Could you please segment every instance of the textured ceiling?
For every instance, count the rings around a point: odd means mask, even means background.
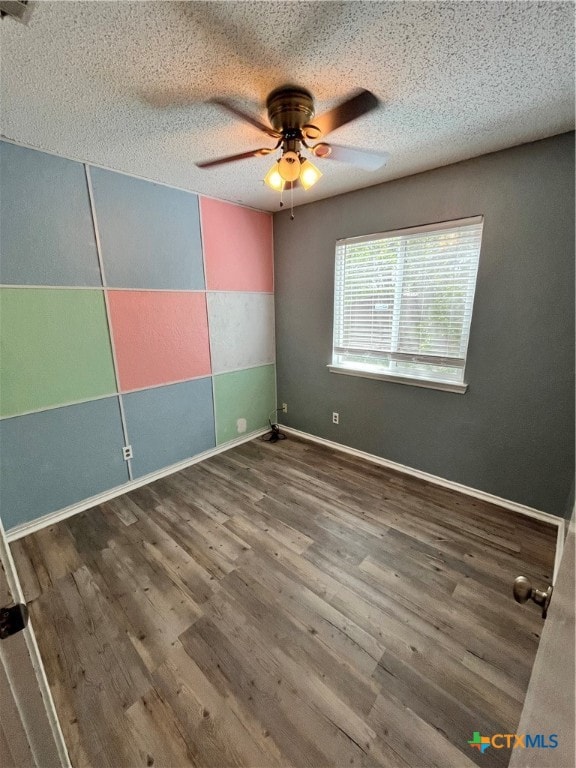
[[[272,160],[259,157],[214,170],[197,170],[193,162],[267,145],[267,137],[206,101],[214,96],[235,99],[241,108],[265,119],[263,104],[268,91],[289,81],[306,87],[314,93],[318,113],[332,107],[359,86],[374,92],[383,102],[378,110],[329,135],[339,144],[390,152],[388,167],[372,174],[329,159],[315,161],[325,175],[311,191],[295,190],[293,203],[300,204],[573,129],[574,123],[574,5],[570,2],[280,2],[34,2],[28,27],[8,18],[0,23],[2,107],[1,130],[4,136],[31,146],[213,196],[269,210],[278,208],[278,195],[267,189],[261,181]]]

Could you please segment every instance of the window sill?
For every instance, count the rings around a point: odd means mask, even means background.
[[[330,372],[358,377],[374,379],[424,388],[429,388],[452,393],[465,394],[468,388],[468,384],[464,383],[438,381],[406,376],[393,375],[384,373],[379,373],[339,366],[331,365],[327,365]]]

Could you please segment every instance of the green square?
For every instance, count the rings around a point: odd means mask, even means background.
[[[89,399],[117,392],[103,292],[98,290],[62,289],[2,288],[0,294],[0,415],[4,417],[64,404]]]
[[[266,426],[270,415],[274,419],[274,414],[270,413],[276,408],[276,377],[274,365],[267,365],[214,376],[214,391],[217,444],[222,444]]]

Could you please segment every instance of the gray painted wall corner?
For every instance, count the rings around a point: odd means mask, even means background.
[[[287,425],[561,516],[574,474],[574,133],[569,133],[299,207],[293,223],[285,211],[274,216],[278,401],[288,403]],[[470,391],[461,395],[391,383],[331,374],[325,366],[331,361],[334,255],[336,239],[470,216],[484,214],[485,223],[466,374]],[[340,425],[331,424],[331,411],[340,412]]]

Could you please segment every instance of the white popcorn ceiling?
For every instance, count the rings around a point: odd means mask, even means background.
[[[251,159],[211,170],[198,170],[193,162],[272,145],[269,138],[206,101],[214,96],[235,99],[239,107],[265,120],[264,98],[273,88],[288,83],[300,84],[314,93],[317,114],[329,109],[359,87],[373,91],[382,101],[380,109],[329,135],[335,143],[391,153],[389,165],[375,174],[329,159],[315,161],[325,175],[311,191],[295,190],[294,205],[301,204],[570,130],[574,127],[574,6],[570,2],[276,2],[34,2],[28,27],[8,18],[0,23],[1,47],[2,135],[20,143],[189,190],[267,210],[278,210],[279,196],[262,183],[272,157]]]

